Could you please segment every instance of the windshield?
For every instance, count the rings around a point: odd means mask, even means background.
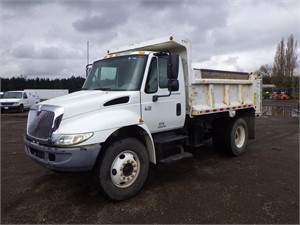
[[[97,90],[120,91],[130,91],[139,90],[141,85],[144,70],[147,59],[147,55],[126,55],[128,56],[123,56],[106,59],[101,60],[94,63],[90,72],[82,88],[84,90]]]
[[[18,99],[22,98],[22,92],[5,92],[3,96],[1,97],[4,98],[18,98]]]

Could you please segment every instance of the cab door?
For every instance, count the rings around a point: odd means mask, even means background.
[[[23,102],[24,108],[29,108],[31,106],[30,103],[30,99],[27,93],[25,92],[23,92],[22,100]]]
[[[169,96],[169,92],[167,87],[168,83],[167,72],[168,56],[153,56],[150,62],[148,72],[142,87],[141,100],[141,110],[142,118],[145,123],[148,127],[151,132],[153,133],[165,131],[183,127],[184,123],[185,115],[185,97],[183,76],[181,62],[179,68],[179,90],[174,92]],[[153,96],[165,96],[163,97],[158,97],[157,101],[153,101]]]

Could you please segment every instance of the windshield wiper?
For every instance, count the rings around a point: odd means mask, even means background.
[[[114,90],[111,88],[96,88],[91,90],[100,90],[105,91]]]

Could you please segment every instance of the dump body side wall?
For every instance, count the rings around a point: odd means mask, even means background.
[[[201,70],[194,70],[195,78],[194,82],[190,86],[190,95],[187,97],[191,107],[187,108],[187,112],[192,116],[223,112],[226,111],[234,111],[244,109],[252,108],[257,110],[257,113],[260,113],[261,107],[261,99],[260,82],[256,75],[244,73],[221,71],[215,71],[208,73],[206,69],[203,75]]]

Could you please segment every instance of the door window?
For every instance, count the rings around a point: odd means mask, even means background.
[[[167,68],[168,58],[164,57],[158,57],[160,58],[154,57],[151,62],[147,79],[146,83],[145,92],[148,93],[153,93],[157,92],[158,88],[158,86],[162,89],[167,88],[168,81],[167,74]]]
[[[150,66],[146,83],[145,92],[148,93],[153,93],[157,92],[158,87],[157,76],[157,58],[153,58],[151,62]]]
[[[165,58],[159,58],[159,87],[162,88],[167,88],[168,81],[167,74],[167,70],[168,58],[164,57]]]

